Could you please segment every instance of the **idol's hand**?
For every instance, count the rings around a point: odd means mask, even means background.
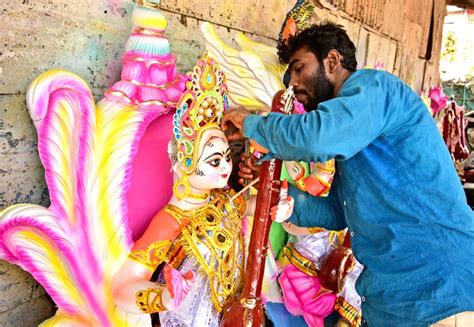
[[[169,310],[174,310],[179,306],[191,289],[194,283],[196,278],[196,274],[192,271],[188,271],[183,275],[182,273],[168,265],[165,265],[164,270],[164,276],[166,283],[167,290],[163,293],[163,303],[165,307]]]
[[[224,113],[223,117],[221,121],[221,127],[229,141],[236,141],[242,139],[243,137],[242,131],[245,118],[252,113],[246,109],[242,107],[231,109]]]
[[[288,181],[284,180],[281,187],[280,192],[280,197],[279,201],[277,205],[271,208],[270,216],[275,222],[281,223],[289,219],[292,214],[294,207],[294,199],[290,196],[288,196]]]

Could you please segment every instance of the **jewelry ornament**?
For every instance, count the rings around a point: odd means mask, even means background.
[[[136,303],[139,308],[141,312],[149,314],[166,310],[162,302],[162,293],[163,293],[162,289],[157,289],[149,288],[145,290],[141,290],[136,293],[136,299],[137,299]]]
[[[184,173],[189,175],[195,170],[199,154],[199,146],[204,132],[211,129],[220,129],[219,125],[223,114],[229,107],[227,95],[227,87],[225,81],[225,75],[213,59],[205,53],[197,62],[192,72],[189,77],[190,79],[186,84],[186,90],[182,95],[178,103],[177,110],[174,116],[173,122],[174,126],[173,132],[177,143],[177,152],[178,162],[182,164]]]

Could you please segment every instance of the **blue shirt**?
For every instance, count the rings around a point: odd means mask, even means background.
[[[363,301],[362,307],[363,315],[370,326],[425,326],[457,313],[474,310],[474,215],[466,203],[466,198],[447,149],[428,110],[419,97],[401,80],[386,72],[371,70],[359,70],[351,75],[344,83],[337,97],[319,104],[316,110],[303,115],[286,116],[272,113],[265,117],[251,115],[244,120],[244,134],[269,150],[268,158],[313,162],[336,158],[336,175],[328,198],[313,197],[293,188],[289,191],[295,200],[295,208],[291,221],[302,226],[319,226],[331,229],[349,228],[354,255],[365,267],[355,286]]]

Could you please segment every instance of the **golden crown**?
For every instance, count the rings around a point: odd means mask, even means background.
[[[199,157],[195,150],[199,147],[203,133],[207,130],[212,129],[220,129],[219,124],[224,111],[228,109],[227,87],[225,81],[225,75],[214,60],[205,53],[197,62],[192,71],[189,75],[189,79],[186,83],[186,89],[180,98],[174,118],[173,122],[174,126],[173,130],[175,139],[177,140],[177,154],[178,162],[183,164],[183,169],[186,174],[191,174],[194,170]]]

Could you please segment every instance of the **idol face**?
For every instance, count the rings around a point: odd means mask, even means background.
[[[201,150],[198,162],[194,171],[188,178],[189,183],[193,189],[201,191],[224,188],[227,184],[232,170],[232,163],[230,155],[230,148],[227,140],[223,132],[219,130],[212,130],[210,131],[206,131],[201,140],[202,144],[200,147]]]
[[[290,58],[288,71],[290,75],[290,83],[293,87],[297,100],[302,103],[306,111],[315,110],[319,103],[326,101],[334,97],[334,86],[328,79],[325,71],[324,64],[319,62],[315,55],[306,47],[302,47],[296,51]]]

